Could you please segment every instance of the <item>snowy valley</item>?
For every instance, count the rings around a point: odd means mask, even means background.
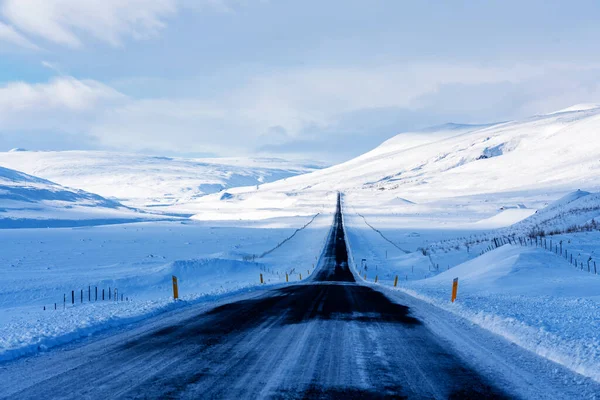
[[[295,283],[310,276],[318,266],[334,213],[337,193],[342,192],[344,220],[353,273],[366,284],[379,287],[391,296],[401,292],[446,310],[583,376],[581,386],[600,379],[600,277],[587,267],[589,261],[600,263],[600,178],[600,106],[585,105],[519,121],[480,125],[447,125],[397,135],[362,156],[328,168],[312,163],[294,163],[269,159],[239,160],[192,160],[98,152],[1,152],[0,158],[0,225],[1,229],[0,359],[12,359],[175,308],[171,300],[170,275],[178,275],[184,300],[209,302],[225,295],[259,289],[261,275],[268,285],[286,286],[286,273]],[[133,301],[120,303],[88,301],[88,289],[117,288]],[[561,255],[533,243],[543,237],[561,245]],[[582,270],[563,256],[562,246],[587,266]],[[449,303],[452,280],[459,277],[458,302]],[[62,299],[73,290],[82,293],[73,304]],[[89,221],[70,225],[53,225],[51,220]],[[512,238],[498,246],[497,238]]]

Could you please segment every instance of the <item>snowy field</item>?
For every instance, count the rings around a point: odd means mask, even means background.
[[[370,283],[392,288],[397,275],[398,288],[503,337],[521,347],[600,382],[600,276],[586,270],[600,252],[600,191],[597,132],[600,125],[600,106],[573,108],[520,121],[487,125],[447,125],[420,132],[400,134],[361,156],[337,166],[267,183],[268,172],[231,165],[218,167],[217,182],[210,181],[213,165],[196,176],[186,161],[162,159],[139,161],[144,165],[169,165],[175,169],[137,183],[121,175],[111,182],[105,168],[98,171],[103,180],[96,189],[112,200],[25,175],[13,182],[14,171],[4,170],[11,202],[23,187],[40,187],[42,197],[17,204],[20,213],[70,212],[97,202],[100,215],[109,215],[115,210],[144,216],[111,198],[145,206],[146,213],[156,205],[173,220],[81,228],[1,230],[0,277],[0,360],[39,350],[176,306],[170,300],[172,274],[179,276],[181,297],[189,301],[211,300],[223,294],[258,287],[261,272],[268,285],[284,284],[286,271],[293,282],[312,272],[330,227],[337,191],[343,192],[347,238],[357,272]],[[37,162],[34,153],[2,156],[15,166],[32,164],[59,182],[77,183],[77,177],[69,171],[61,154],[46,154]],[[115,289],[134,301],[86,303],[88,286]],[[530,244],[535,237],[562,244],[586,269],[574,268],[568,258]],[[64,294],[84,289],[84,301],[54,312],[54,302],[60,308]],[[459,277],[458,301],[450,304],[451,282]],[[44,196],[56,192],[75,198],[74,204]],[[251,181],[234,178],[238,167],[252,175]],[[510,237],[512,245],[495,246],[493,239]],[[154,179],[165,179],[165,186],[153,194]],[[92,181],[96,178],[93,167],[81,171]],[[536,233],[527,246],[520,246],[531,233]],[[31,204],[44,207],[40,212],[28,209]],[[127,171],[139,173],[131,164]],[[313,220],[304,230],[295,231]],[[182,170],[186,178],[177,180]],[[127,197],[128,188],[136,195]]]
[[[186,301],[210,300],[221,295],[260,286],[260,273],[268,285],[284,283],[286,271],[293,283],[313,270],[316,259],[320,254],[332,221],[332,207],[328,213],[320,214],[303,231],[295,231],[311,221],[312,217],[283,218],[258,222],[218,223],[186,222],[155,222],[78,228],[1,230],[0,274],[2,285],[0,292],[0,360],[33,352],[82,337],[111,326],[121,325],[177,306],[172,303],[171,275],[178,276],[180,297]],[[117,297],[122,295],[131,301],[114,302],[114,289],[118,290]],[[75,290],[75,305],[71,304],[71,290]],[[99,288],[99,300],[95,301],[95,287]],[[112,291],[112,301],[108,301],[108,288]],[[101,301],[101,291],[105,289],[105,301]],[[67,299],[65,310],[63,302],[64,294]],[[290,240],[275,248],[292,235]],[[259,256],[271,250],[264,258]]]
[[[377,284],[392,288],[397,275],[400,290],[458,315],[528,350],[565,366],[587,377],[600,382],[600,276],[575,267],[562,257],[550,251],[533,246],[507,245],[480,255],[491,243],[483,241],[468,248],[461,244],[469,238],[489,238],[510,228],[497,231],[485,230],[433,229],[428,225],[405,227],[400,222],[397,229],[392,228],[398,217],[381,215],[378,211],[359,215],[348,204],[345,218],[348,239],[358,274],[372,284],[377,277]],[[583,260],[600,252],[600,231],[559,235],[552,238],[555,244],[560,241]],[[459,277],[458,301],[454,304],[450,303],[452,280]],[[423,254],[420,248],[428,248],[428,255]],[[368,226],[365,219],[375,230]]]

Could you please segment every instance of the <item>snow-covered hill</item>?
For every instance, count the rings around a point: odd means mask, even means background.
[[[587,104],[550,114],[536,116],[520,121],[478,126],[447,125],[409,134],[401,134],[385,142],[380,146],[352,160],[329,168],[265,185],[258,189],[232,189],[229,204],[237,202],[246,209],[275,201],[297,207],[318,207],[320,197],[334,190],[344,191],[352,199],[351,204],[375,207],[388,207],[398,213],[418,214],[449,208],[480,207],[485,211],[476,217],[488,218],[507,208],[526,208],[535,210],[578,188],[594,191],[600,190],[600,107]],[[214,209],[234,208],[230,205],[224,208],[220,198],[210,196],[198,202],[199,218],[210,217],[208,210],[212,201]],[[312,197],[314,201],[307,201],[306,197]],[[398,203],[397,198],[407,200]]]
[[[117,199],[125,204],[137,207],[185,203],[199,197],[237,186],[253,186],[313,171],[324,166],[313,163],[294,163],[278,159],[264,158],[247,159],[243,158],[195,159],[160,157],[120,153],[88,151],[38,152],[22,151],[0,152],[0,165],[18,170],[53,181],[66,186],[81,189],[107,197]]]
[[[563,233],[569,231],[574,232],[593,228],[595,229],[600,228],[600,193],[591,193],[580,190],[568,194],[544,208],[540,210],[535,214],[521,221],[507,229],[507,232],[521,234],[536,234]]]
[[[151,218],[151,216],[139,213],[123,206],[119,203],[85,191],[67,188],[49,181],[7,168],[0,167],[0,228],[51,226],[65,226],[98,224],[137,220]]]
[[[287,186],[296,185],[301,186],[301,182],[317,182],[314,188],[325,187],[339,189],[394,191],[403,193],[405,198],[427,199],[477,194],[501,191],[554,186],[567,187],[600,186],[600,181],[597,177],[600,170],[600,141],[597,136],[600,131],[600,107],[581,109],[533,117],[526,120],[453,131],[455,135],[436,137],[442,130],[435,132],[433,136],[437,140],[417,146],[406,146],[405,135],[401,134],[362,156],[343,164],[288,181]],[[271,188],[284,187],[275,183]],[[423,133],[425,140],[432,135]]]

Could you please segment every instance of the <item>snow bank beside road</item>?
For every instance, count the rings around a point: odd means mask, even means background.
[[[74,305],[68,304],[64,310],[62,302],[56,311],[49,307],[46,311],[30,308],[24,309],[8,323],[0,325],[0,361],[7,360],[44,350],[79,339],[110,328],[126,325],[160,313],[200,301],[211,301],[228,294],[254,290],[260,287],[258,277],[265,265],[231,260],[214,259],[180,261],[173,263],[160,274],[149,275],[140,279],[131,278],[129,282],[121,281],[114,282],[128,292],[143,295],[143,290],[150,291],[154,290],[166,293],[170,292],[171,273],[178,275],[181,290],[184,294],[181,298],[184,302],[174,302],[169,295],[164,295],[160,298],[122,302],[109,301],[87,302],[87,293],[83,304],[79,302],[79,294]],[[270,283],[281,283],[282,279],[271,276],[266,280]],[[144,297],[150,297],[147,293]]]
[[[565,366],[574,371],[600,382],[600,278],[576,270],[561,258],[543,250],[507,245],[429,279],[402,284],[402,290],[461,316],[535,353]],[[452,282],[455,277],[459,278],[458,301],[454,304],[449,302]]]
[[[171,274],[178,276],[180,297],[187,301],[211,301],[220,296],[257,289],[268,285],[285,284],[285,273],[289,272],[290,284],[299,281],[299,272],[306,274],[320,253],[331,223],[331,213],[317,216],[311,225],[298,233],[290,240],[260,260],[243,261],[253,254],[260,254],[275,247],[311,218],[288,218],[259,223],[186,224],[167,222],[67,229],[32,229],[0,231],[0,241],[7,246],[0,256],[0,361],[40,351],[114,327],[128,324],[182,305],[172,302]],[[94,286],[100,289],[118,288],[119,293],[135,300],[130,302],[107,301],[95,301]],[[71,305],[71,290],[75,290],[75,306]],[[88,284],[92,290],[92,302],[88,301]],[[67,307],[63,310],[63,294],[67,294]],[[266,285],[260,285],[260,273],[264,278]],[[80,289],[84,289],[84,302],[80,297]],[[53,310],[55,301],[59,310]]]
[[[392,288],[395,276],[399,276],[399,290],[456,314],[526,349],[600,382],[600,276],[576,269],[563,258],[543,249],[508,245],[472,259],[479,252],[451,251],[443,254],[445,260],[451,263],[448,271],[445,264],[440,266],[440,272],[432,268],[431,260],[418,251],[404,255],[365,225],[357,215],[350,214],[346,216],[347,235],[358,268],[371,284],[377,274],[379,284]],[[562,237],[572,250],[578,249],[587,254],[597,250],[598,234],[586,232]],[[414,248],[413,241],[437,240],[435,231],[422,231],[412,233],[398,228],[394,233],[394,241],[408,248]],[[452,279],[459,277],[458,301],[454,304],[450,302]],[[453,233],[440,231],[437,235],[441,237]],[[367,271],[361,265],[361,259],[366,259]]]

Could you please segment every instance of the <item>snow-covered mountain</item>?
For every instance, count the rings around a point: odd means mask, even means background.
[[[507,229],[507,233],[515,233],[523,235],[531,233],[536,234],[562,233],[572,231],[579,231],[587,229],[596,229],[600,228],[600,193],[590,193],[582,190],[578,190],[568,194],[532,215]]]
[[[571,107],[567,111],[533,117],[523,121],[510,122],[481,127],[466,127],[462,130],[450,131],[446,136],[444,130],[421,134],[426,139],[431,136],[435,139],[428,143],[407,146],[404,134],[398,135],[375,149],[351,161],[308,175],[288,180],[287,186],[300,185],[304,182],[315,182],[314,188],[333,188],[338,189],[394,191],[403,193],[405,198],[427,199],[477,194],[500,191],[556,186],[565,187],[599,185],[598,173],[600,169],[600,107],[585,106],[581,108]],[[284,187],[279,182],[269,188]]]
[[[187,202],[199,197],[237,186],[254,186],[300,174],[311,172],[324,166],[313,163],[294,163],[278,159],[264,158],[247,159],[241,158],[194,159],[163,157],[108,152],[84,151],[42,152],[13,151],[0,153],[0,165],[18,170],[53,181],[66,186],[81,189],[107,197],[117,199],[127,205],[138,207],[153,205],[168,205]]]
[[[418,132],[400,134],[372,150],[352,160],[329,168],[265,185],[258,190],[232,189],[229,203],[238,202],[243,209],[276,202],[290,206],[308,206],[307,196],[313,198],[313,208],[321,202],[320,198],[333,191],[344,191],[358,202],[379,207],[390,205],[400,212],[419,213],[423,204],[431,205],[446,199],[442,207],[447,207],[451,203],[467,204],[457,198],[470,196],[470,203],[487,203],[487,211],[513,207],[527,200],[526,208],[539,208],[569,192],[580,188],[592,191],[600,190],[600,106],[585,104],[550,114],[535,116],[524,120],[479,126],[463,125],[447,125]],[[197,203],[200,218],[206,216],[210,206],[221,211],[225,208],[220,198],[209,196]]]
[[[61,226],[86,225],[92,223],[110,223],[151,218],[151,216],[142,214],[123,206],[119,203],[85,191],[67,188],[49,181],[17,171],[0,167],[0,228],[16,227]]]

